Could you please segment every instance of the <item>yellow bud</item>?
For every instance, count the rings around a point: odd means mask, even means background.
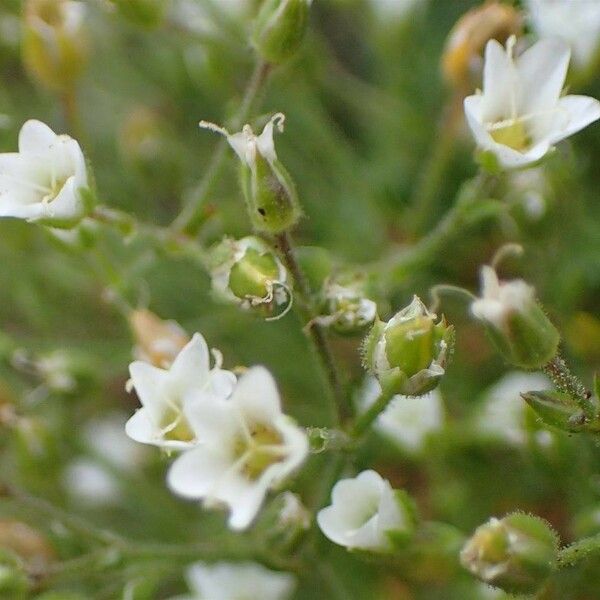
[[[138,359],[147,361],[160,368],[168,368],[182,349],[190,340],[186,332],[174,321],[164,321],[150,311],[145,309],[133,310],[129,315],[129,321],[136,343],[135,353]]]
[[[85,7],[84,3],[71,0],[26,0],[24,7],[23,28],[23,59],[25,66],[32,78],[42,85],[54,91],[62,92],[72,87],[80,76],[87,62],[88,50],[88,40],[83,24]]]
[[[512,35],[521,34],[523,22],[521,14],[513,7],[503,3],[491,1],[470,10],[459,19],[452,29],[447,39],[445,51],[442,56],[441,66],[444,77],[452,85],[458,87],[471,87],[472,72],[480,66],[483,52],[486,44],[491,38],[503,43]]]

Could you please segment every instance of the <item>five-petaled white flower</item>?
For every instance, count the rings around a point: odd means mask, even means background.
[[[235,374],[220,368],[220,355],[216,352],[217,364],[210,370],[210,360],[208,347],[202,335],[197,332],[177,356],[169,370],[165,370],[142,361],[134,361],[130,366],[131,384],[136,391],[142,406],[129,420],[126,425],[126,435],[139,442],[156,445],[171,450],[187,448],[197,443],[198,439],[190,424],[188,416],[188,404],[193,401],[197,394],[205,392],[220,398],[227,398],[231,393],[236,381]]]
[[[78,142],[66,135],[57,135],[45,124],[36,120],[29,120],[22,126],[19,136],[19,153],[0,153],[0,217],[13,217],[26,219],[30,221],[40,221],[57,226],[74,224],[84,215],[84,206],[81,194],[88,185],[87,171],[84,156]]]
[[[586,68],[595,59],[599,49],[600,41],[600,3],[595,0],[580,1],[575,4],[572,0],[528,0],[526,2],[531,23],[536,33],[542,38],[554,36],[564,39],[572,48],[573,60],[577,67]]]
[[[173,464],[168,474],[168,482],[173,492],[192,499],[202,499],[205,506],[226,505],[230,508],[229,526],[238,530],[246,528],[252,521],[260,508],[269,489],[279,484],[303,462],[308,452],[308,440],[305,432],[289,417],[282,413],[279,394],[274,379],[264,367],[252,367],[240,378],[230,398],[224,399],[209,393],[200,394],[188,406],[187,416],[194,434],[202,443],[181,455]]]
[[[508,42],[505,50],[496,40],[490,40],[486,46],[483,82],[483,92],[467,97],[464,102],[466,118],[479,147],[494,154],[500,166],[511,169],[532,164],[545,156],[555,143],[570,136],[600,118],[600,103],[595,99],[585,96],[571,95],[560,97],[568,66],[570,54],[569,46],[561,39],[549,39],[541,40],[515,59],[513,53],[515,41],[513,36]]]
[[[521,279],[506,281],[500,281],[496,272],[491,266],[484,265],[481,270],[482,296],[471,303],[471,312],[476,318],[488,322],[498,330],[502,330],[506,327],[507,319],[512,313],[524,313],[535,301],[535,292],[534,288]]]
[[[357,477],[338,481],[332,490],[332,504],[318,512],[317,519],[318,525],[325,536],[335,543],[350,548],[380,551],[386,551],[392,548],[392,537],[412,532],[414,525],[414,518],[407,498],[403,496],[400,490],[393,490],[390,483],[373,470],[361,472]]]
[[[191,566],[187,571],[187,580],[192,594],[176,598],[179,600],[287,600],[291,595],[295,586],[295,579],[291,574],[272,571],[259,564],[247,562],[239,563],[230,563],[222,562],[211,565],[199,562]]]

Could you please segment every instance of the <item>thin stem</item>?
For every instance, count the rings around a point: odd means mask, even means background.
[[[356,438],[363,434],[375,420],[385,409],[394,396],[394,393],[388,390],[383,390],[379,396],[371,406],[363,414],[359,416],[351,432],[351,435]]]
[[[559,390],[567,394],[576,400],[587,419],[594,420],[598,418],[598,407],[590,391],[584,385],[570,370],[563,358],[557,354],[548,364],[544,366],[543,370],[550,378]]]
[[[420,173],[412,194],[411,205],[416,212],[413,224],[413,232],[418,233],[424,231],[430,222],[431,216],[434,212],[435,205],[444,174],[451,158],[462,111],[462,97],[456,93],[449,101],[444,109],[437,127],[435,137],[435,145]]]
[[[383,287],[391,289],[403,282],[408,274],[434,260],[444,245],[450,242],[459,231],[465,227],[495,216],[506,210],[506,205],[489,197],[487,188],[490,181],[488,176],[481,174],[463,188],[454,204],[430,233],[422,238],[413,246],[398,249],[387,257],[375,263],[370,270],[375,278],[381,278]]]
[[[192,194],[189,202],[185,205],[180,213],[172,223],[171,228],[177,231],[185,233],[191,236],[196,235],[203,221],[203,214],[205,201],[212,190],[221,172],[226,154],[228,143],[226,138],[221,138],[214,153],[207,169],[202,179]],[[239,109],[229,125],[232,132],[240,128],[248,117],[259,92],[266,81],[271,70],[271,65],[259,59],[249,81]]]
[[[327,378],[335,405],[335,410],[337,425],[341,425],[348,416],[348,410],[346,400],[331,348],[323,327],[318,323],[314,321],[316,314],[312,300],[312,293],[308,282],[296,258],[291,237],[286,231],[274,237],[285,265],[290,272],[295,282],[299,302],[295,304],[301,309],[304,321],[311,324],[308,331],[319,359]]]
[[[558,564],[559,568],[571,566],[584,559],[590,554],[600,550],[600,534],[580,540],[560,550],[558,556]]]

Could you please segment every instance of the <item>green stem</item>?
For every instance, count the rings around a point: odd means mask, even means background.
[[[205,202],[212,190],[221,172],[224,162],[228,145],[227,139],[223,137],[219,141],[205,174],[187,203],[171,225],[173,230],[192,236],[196,235],[204,219],[203,211]],[[247,118],[251,111],[255,100],[267,79],[271,69],[271,65],[259,59],[250,79],[239,109],[229,125],[232,130],[239,129]]]
[[[600,551],[600,534],[580,540],[568,546],[561,549],[558,554],[558,564],[559,568],[571,566],[584,559],[590,555],[591,553]]]
[[[491,199],[487,189],[491,182],[487,175],[482,174],[463,186],[455,203],[437,225],[430,233],[423,237],[413,246],[396,250],[391,254],[373,265],[370,269],[374,277],[381,278],[384,288],[392,289],[402,283],[409,274],[435,260],[442,248],[454,238],[459,231],[466,227],[498,215],[506,209],[505,204],[497,200]]]
[[[456,95],[450,99],[443,112],[435,134],[435,145],[418,177],[417,182],[413,190],[411,201],[411,206],[415,212],[413,224],[413,231],[418,234],[423,232],[431,221],[431,217],[435,212],[435,208],[444,174],[451,158],[458,127],[461,121],[462,109],[462,96]]]
[[[363,434],[375,420],[385,409],[394,396],[393,392],[384,390],[370,407],[358,417],[351,432],[351,435],[356,438]]]
[[[276,243],[284,263],[294,279],[297,299],[296,305],[302,313],[303,320],[309,324],[308,332],[327,379],[335,406],[336,426],[344,423],[348,416],[348,409],[344,392],[330,345],[323,327],[313,321],[317,315],[312,298],[312,292],[308,282],[296,258],[291,237],[286,231],[275,236]]]

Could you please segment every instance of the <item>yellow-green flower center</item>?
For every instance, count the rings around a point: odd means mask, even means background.
[[[195,436],[190,427],[188,422],[181,409],[180,402],[176,401],[172,401],[166,408],[163,413],[160,424],[161,429],[165,440],[174,441],[190,442],[194,440]]]
[[[526,128],[522,120],[518,119],[509,119],[494,124],[489,127],[489,132],[492,138],[498,143],[509,147],[518,151],[522,151],[529,147],[531,141]]]
[[[242,472],[249,480],[257,480],[265,470],[271,465],[282,461],[283,457],[282,452],[282,448],[283,440],[280,434],[273,428],[263,424],[253,424],[247,434],[241,435],[236,441],[234,448],[234,457],[243,461]]]

